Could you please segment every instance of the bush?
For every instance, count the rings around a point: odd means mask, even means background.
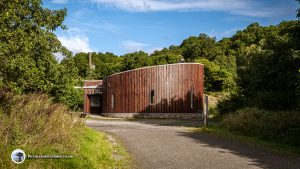
[[[295,93],[289,92],[288,91],[282,92],[277,91],[274,91],[270,92],[254,92],[253,97],[252,95],[249,99],[250,104],[258,107],[263,109],[274,110],[282,110],[291,109],[295,108],[296,104]]]
[[[274,141],[288,144],[293,145],[300,145],[300,135],[299,137],[300,129],[300,111],[270,111],[262,110],[255,108],[247,108],[241,109],[233,113],[226,115],[223,120],[223,126],[227,129],[238,132],[244,135],[249,136],[255,136],[261,139],[266,140],[270,140]]]
[[[8,156],[14,149],[18,148],[26,150],[30,150],[31,153],[42,154],[52,153],[53,154],[72,154],[77,151],[79,148],[73,136],[74,131],[81,126],[81,122],[77,116],[69,111],[67,107],[60,104],[53,104],[50,98],[45,94],[41,94],[15,95],[6,91],[0,91],[0,164],[0,168],[14,168],[14,165]],[[40,166],[30,160],[26,160],[23,166],[25,168],[39,168],[33,166]],[[47,160],[43,161],[47,163]]]
[[[217,110],[219,111],[220,115],[223,115],[228,113],[233,112],[246,106],[246,101],[243,97],[236,95],[232,95],[230,96],[225,98],[217,103]]]

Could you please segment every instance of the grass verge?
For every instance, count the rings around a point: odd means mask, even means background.
[[[79,114],[72,112],[64,105],[53,103],[51,99],[47,95],[39,93],[24,95],[16,95],[7,92],[3,93],[0,92],[0,168],[11,169],[26,169],[50,169],[55,168],[71,169],[93,168],[97,169],[124,168],[130,168],[130,160],[128,155],[122,146],[115,142],[110,141],[108,135],[96,131],[85,126],[82,119],[78,118]],[[23,163],[19,164],[12,163],[11,154],[14,149],[20,149],[24,150],[27,157]],[[63,156],[68,156],[72,158],[57,158]]]
[[[84,168],[95,169],[101,169],[124,168],[131,168],[130,158],[128,154],[123,147],[119,144],[113,144],[107,139],[107,135],[103,133],[94,130],[87,127],[83,127],[85,128],[78,129],[77,133],[73,133],[76,138],[76,145],[78,149],[74,151],[69,151],[62,152],[55,148],[47,147],[42,147],[36,150],[31,150],[30,147],[21,147],[25,152],[27,156],[30,155],[59,155],[72,156],[72,158],[60,159],[27,159],[21,164],[15,164],[9,160],[11,154],[7,154],[6,157],[10,163],[7,167],[12,168],[22,168],[38,169],[42,168],[49,169],[55,168],[72,169],[80,169]],[[16,147],[10,147],[12,152]]]
[[[209,124],[209,127],[205,128],[206,127],[188,128],[189,131],[196,132],[203,132],[212,134],[224,137],[230,139],[247,144],[248,145],[265,149],[275,152],[283,154],[295,156],[299,157],[300,155],[300,146],[293,146],[276,142],[262,140],[256,137],[252,136],[245,136],[240,134],[236,132],[233,132],[223,128],[215,121],[213,122],[216,124]]]

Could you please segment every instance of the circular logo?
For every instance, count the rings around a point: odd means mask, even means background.
[[[24,162],[26,156],[24,151],[20,149],[17,149],[13,151],[11,155],[11,158],[13,162],[19,164],[23,162]]]

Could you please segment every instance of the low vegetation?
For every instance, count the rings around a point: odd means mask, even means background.
[[[239,132],[241,134],[248,136],[256,136],[263,140],[271,140],[279,142],[284,144],[295,145],[293,146],[300,145],[300,135],[299,137],[300,129],[300,119],[299,112],[295,111],[271,111],[263,110],[255,108],[244,108],[239,110],[224,117],[223,123],[223,127],[231,131]]]
[[[118,168],[128,168],[129,164],[129,158],[125,150],[119,145],[112,145],[103,133],[100,133],[86,127],[76,113],[70,111],[66,106],[59,104],[54,104],[48,96],[40,93],[24,95],[15,95],[6,91],[0,93],[0,168],[31,168],[35,169],[46,168]],[[72,158],[64,159],[26,159],[25,162],[19,165],[13,163],[10,158],[11,152],[17,148],[24,150],[27,155],[61,155],[72,156]],[[112,153],[117,153],[121,158],[115,159]]]
[[[193,128],[189,128],[190,131],[195,132],[203,132],[223,137],[243,143],[247,145],[264,149],[268,149],[268,150],[282,154],[298,156],[299,158],[300,154],[300,147],[296,145],[282,144],[284,143],[277,142],[273,140],[263,140],[255,136],[248,136],[232,131],[229,130],[215,123],[211,123],[208,128],[203,127]]]
[[[209,125],[207,128],[203,127],[195,128],[191,129],[192,131],[199,132],[205,132],[223,136],[232,139],[256,146],[267,148],[274,151],[286,154],[291,154],[295,155],[300,156],[300,135],[299,137],[300,129],[300,112],[295,110],[296,111],[284,111],[264,110],[259,108],[253,107],[249,107],[241,108],[236,111],[225,114],[220,115],[219,111],[214,107],[210,107],[210,113]]]

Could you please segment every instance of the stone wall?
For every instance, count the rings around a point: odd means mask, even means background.
[[[203,119],[203,113],[101,113],[101,115],[106,117],[123,118],[147,118],[164,119]]]

